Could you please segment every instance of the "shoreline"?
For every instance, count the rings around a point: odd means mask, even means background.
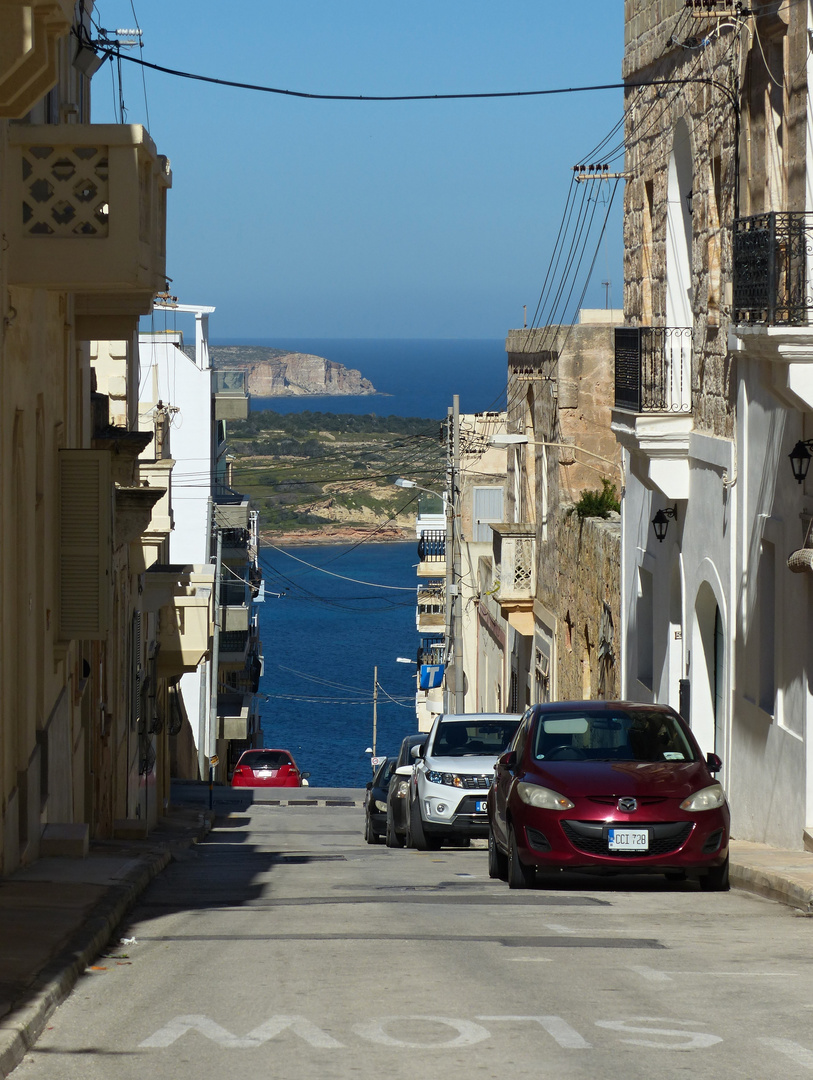
[[[288,547],[301,547],[365,542],[370,543],[400,543],[413,541],[417,542],[414,527],[389,526],[375,531],[363,526],[356,527],[347,526],[343,527],[326,527],[325,529],[287,532],[273,532],[269,530],[260,530],[260,544]]]

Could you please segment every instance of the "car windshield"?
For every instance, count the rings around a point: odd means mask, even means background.
[[[253,769],[265,769],[276,770],[285,765],[291,764],[291,758],[287,753],[279,751],[251,751],[244,754],[238,764]]]
[[[466,721],[450,718],[440,722],[434,738],[431,756],[446,757],[455,757],[477,755],[499,755],[511,740],[519,724],[519,718],[492,720],[472,720]]]
[[[668,713],[635,709],[606,711],[575,710],[570,712],[540,713],[537,719],[533,744],[533,755],[536,760],[602,760],[638,762],[682,762],[698,760],[696,754],[676,717]]]

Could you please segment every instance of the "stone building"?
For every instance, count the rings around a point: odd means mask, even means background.
[[[813,813],[813,760],[811,756],[811,656],[806,632],[813,612],[806,576],[790,573],[787,555],[810,542],[811,494],[793,476],[788,453],[811,433],[813,336],[810,329],[811,119],[809,92],[811,14],[807,4],[687,4],[682,0],[626,0],[624,76],[626,88],[625,327],[616,333],[614,432],[623,448],[627,482],[622,514],[622,693],[631,699],[669,702],[688,718],[704,750],[721,755],[736,836],[793,847],[801,846]]]
[[[136,459],[152,438],[136,432],[137,366],[135,339],[139,314],[149,311],[155,292],[165,287],[166,194],[172,182],[168,164],[141,126],[90,124],[90,76],[99,59],[85,46],[93,4],[74,5],[73,0],[23,0],[0,4],[0,428],[0,860],[3,874],[49,850],[85,851],[89,836],[110,836],[118,827],[146,830],[166,798],[165,737],[157,730],[168,705],[168,683],[131,681],[135,655],[145,676],[156,653],[157,627],[144,602],[141,574],[165,542],[168,525],[166,465],[157,454],[143,469]],[[112,425],[103,400],[93,394],[91,342],[100,338],[122,341],[126,408]]]
[[[609,425],[613,370],[613,326],[621,313],[609,311],[581,311],[578,324],[511,331],[507,339],[508,385],[507,434],[494,440],[508,447],[505,518],[492,526],[493,550],[479,560],[479,623],[478,708],[518,711],[537,701],[619,696],[618,650],[620,538],[619,514],[611,510],[607,519],[575,513],[575,505],[586,491],[604,492],[604,483],[621,496],[620,454]]]

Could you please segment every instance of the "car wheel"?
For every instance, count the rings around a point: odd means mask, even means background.
[[[411,805],[409,819],[409,827],[410,845],[420,851],[428,850],[427,839],[424,832],[423,825],[420,813],[419,803],[416,799]]]
[[[729,876],[729,859],[727,856],[725,861],[721,866],[713,868],[704,876],[700,878],[700,885],[702,890],[711,892],[722,891],[728,891],[730,887]]]
[[[387,817],[386,834],[386,846],[389,848],[400,848],[403,844],[403,839],[398,835],[393,827],[393,823],[391,817]]]
[[[374,844],[378,843],[378,836],[374,831],[371,818],[369,812],[366,814],[364,838],[367,844]]]
[[[504,881],[508,881],[508,857],[498,849],[493,833],[493,829],[489,828],[488,843],[488,870],[490,878]]]
[[[513,827],[509,828],[509,848],[507,881],[510,889],[528,888],[534,884],[536,874],[535,867],[527,866],[520,861],[515,833]]]

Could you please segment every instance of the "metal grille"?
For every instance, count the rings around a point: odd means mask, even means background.
[[[618,327],[615,331],[615,407],[636,412],[691,413],[692,328],[688,327]]]
[[[446,535],[444,530],[422,530],[418,545],[418,553],[420,560],[428,562],[445,560]]]
[[[514,593],[523,593],[531,590],[533,567],[534,541],[530,538],[516,540],[514,572]]]
[[[733,261],[733,302],[735,322],[775,325],[806,325],[813,303],[809,282],[809,265],[813,251],[811,236],[813,229],[813,213],[771,212],[735,220],[734,224]]]
[[[687,840],[692,830],[692,823],[688,822],[677,832],[665,837],[650,836],[649,848],[645,851],[610,851],[606,836],[588,836],[580,834],[568,821],[561,821],[561,827],[566,837],[573,847],[586,853],[605,856],[627,858],[669,854],[679,849]],[[635,828],[646,828],[646,825],[639,825],[636,821]]]

